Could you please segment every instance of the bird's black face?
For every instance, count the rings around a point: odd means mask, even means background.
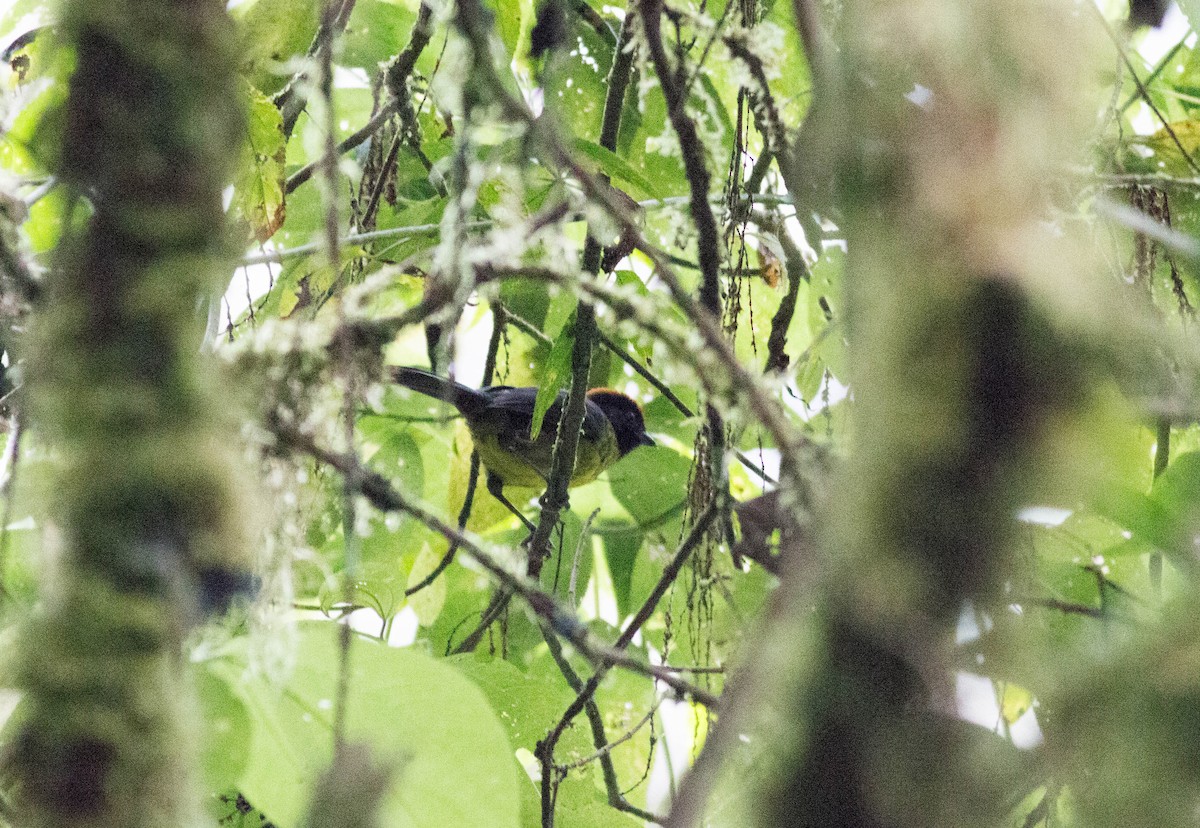
[[[646,432],[642,411],[636,402],[622,393],[608,389],[594,389],[588,393],[588,398],[598,406],[612,425],[616,438],[619,453],[622,457],[640,446],[651,446],[655,444]]]

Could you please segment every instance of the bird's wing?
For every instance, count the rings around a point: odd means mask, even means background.
[[[501,386],[485,389],[492,398],[489,407],[505,418],[505,423],[518,432],[527,442],[531,431],[532,417],[537,394],[537,388],[514,388]],[[583,438],[595,441],[602,438],[608,426],[608,421],[602,409],[589,398],[585,403],[585,413],[582,429]],[[565,391],[559,394],[557,400],[551,404],[544,417],[539,435],[539,442],[544,439],[552,442],[557,433],[557,427],[567,395]]]

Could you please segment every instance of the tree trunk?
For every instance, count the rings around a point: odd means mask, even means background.
[[[23,723],[11,759],[21,781],[18,808],[21,825],[153,827],[198,825],[199,801],[194,783],[195,749],[188,724],[181,641],[191,623],[226,600],[244,579],[237,558],[247,546],[234,504],[227,424],[217,415],[216,394],[202,365],[199,299],[220,290],[226,250],[221,194],[242,133],[229,25],[222,0],[92,0],[63,4],[60,33],[74,53],[75,69],[65,107],[43,125],[45,140],[62,140],[55,171],[70,193],[63,241],[36,319],[36,344],[28,362],[33,424],[59,454],[56,513],[61,544],[40,610],[26,626],[19,659],[25,695]]]

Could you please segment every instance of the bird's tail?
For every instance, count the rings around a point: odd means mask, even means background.
[[[421,369],[394,365],[390,370],[393,382],[420,393],[450,403],[466,417],[478,416],[489,403],[489,398],[481,392],[451,380]]]

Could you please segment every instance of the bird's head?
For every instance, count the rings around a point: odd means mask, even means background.
[[[642,410],[636,401],[621,392],[606,388],[599,388],[588,391],[588,399],[597,405],[611,424],[614,431],[619,453],[622,457],[640,446],[651,446],[655,443],[646,432],[645,423]]]

